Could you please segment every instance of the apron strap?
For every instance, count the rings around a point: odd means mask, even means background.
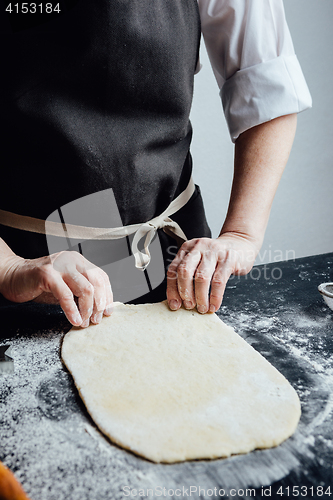
[[[141,270],[145,270],[149,264],[151,259],[149,249],[149,245],[156,233],[157,229],[162,229],[168,234],[184,241],[188,239],[178,224],[169,217],[178,211],[189,201],[195,190],[195,187],[192,176],[185,190],[174,199],[163,213],[147,222],[120,227],[112,228],[101,228],[80,226],[49,221],[16,214],[6,211],[0,209],[0,224],[17,229],[48,235],[85,240],[106,240],[119,239],[129,235],[134,234],[132,245],[132,250],[135,260],[135,266]],[[144,247],[144,252],[140,251],[138,247],[138,242],[145,236]]]

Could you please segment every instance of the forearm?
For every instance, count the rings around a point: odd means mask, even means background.
[[[296,131],[297,115],[293,114],[280,117],[252,128],[241,134],[237,140],[235,146],[234,178],[227,216],[220,235],[227,233],[235,233],[250,239],[259,251],[263,240],[273,200],[282,174],[288,159]]]

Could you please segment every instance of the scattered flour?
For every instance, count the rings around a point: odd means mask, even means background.
[[[275,299],[282,307],[264,315],[254,300],[243,305],[241,313],[232,311],[224,305],[219,313],[222,319],[269,359],[295,387],[302,402],[302,417],[297,432],[279,447],[270,450],[256,451],[247,455],[234,456],[225,460],[191,462],[171,465],[153,464],[113,445],[98,431],[86,412],[73,385],[72,380],[60,360],[60,348],[64,330],[37,331],[30,336],[18,336],[1,340],[1,344],[11,344],[14,361],[14,373],[0,375],[0,417],[1,439],[0,459],[13,470],[33,500],[116,500],[124,498],[123,487],[137,488],[174,487],[196,485],[206,489],[221,485],[226,488],[260,487],[278,481],[293,471],[297,474],[306,474],[315,457],[321,456],[323,469],[330,467],[333,459],[332,421],[333,409],[333,360],[327,356],[327,346],[332,337],[332,315],[323,312],[319,319],[307,314],[300,308],[286,306],[282,296]]]

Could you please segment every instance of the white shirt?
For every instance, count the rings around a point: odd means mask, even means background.
[[[295,54],[291,36],[286,21],[282,0],[198,0],[201,19],[202,32],[207,50],[220,91],[224,111],[233,143],[241,133],[254,126],[286,114],[297,113],[311,107],[312,103],[310,94],[298,60]]]

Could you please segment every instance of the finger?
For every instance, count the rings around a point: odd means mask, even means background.
[[[222,303],[223,297],[227,282],[229,278],[232,273],[232,267],[228,261],[219,261],[211,281],[211,290],[209,300],[209,311],[213,313],[217,311],[220,307]]]
[[[178,281],[178,267],[187,253],[187,251],[183,249],[185,245],[183,245],[179,250],[173,261],[171,263],[167,271],[167,297],[170,309],[174,310],[178,310],[181,306],[182,302],[182,299],[179,293],[177,279]]]
[[[174,259],[168,268],[167,273],[167,298],[169,306],[171,310],[177,310],[181,307],[182,301],[178,291],[177,280],[177,271],[178,263],[181,261]]]
[[[215,254],[205,251],[202,256],[201,260],[196,270],[194,279],[195,281],[195,298],[198,312],[203,313],[208,312],[209,308],[209,289],[212,277],[215,271],[217,265],[216,258]]]
[[[102,319],[104,311],[106,307],[106,294],[107,292],[106,288],[106,284],[103,271],[97,267],[93,267],[86,271],[86,277],[93,287],[94,291],[93,302],[93,309],[91,317],[91,321],[97,325]]]
[[[62,308],[67,318],[72,325],[76,326],[80,326],[82,323],[82,318],[76,305],[73,294],[71,290],[64,281],[58,272],[52,271],[47,274],[46,278],[44,272],[44,278],[43,289],[47,292],[51,292],[57,300]]]
[[[190,240],[183,243],[183,244],[178,251],[171,264],[169,265],[175,265],[177,268],[180,263],[181,263],[183,259],[196,245],[198,241],[198,240]]]
[[[90,317],[93,311],[94,297],[94,288],[92,284],[79,272],[75,271],[76,272],[68,273],[63,275],[63,279],[70,289],[78,299],[78,303],[79,309],[82,319],[81,327],[85,327],[89,326]]]
[[[181,298],[186,309],[194,309],[196,302],[195,298],[194,283],[193,281],[196,269],[201,259],[201,251],[193,249],[185,255],[180,263],[177,268],[177,281],[178,291]]]
[[[106,282],[105,286],[106,294],[106,306],[104,311],[104,315],[106,316],[110,316],[112,314],[113,310],[113,297],[112,288],[109,279],[108,275],[105,272],[106,276]]]
[[[91,317],[91,321],[96,324],[100,323],[104,314],[106,316],[110,316],[113,311],[113,297],[112,288],[109,279],[108,275],[101,269],[96,267],[91,269],[87,272],[87,277],[91,283],[94,287],[94,301],[93,312]]]

